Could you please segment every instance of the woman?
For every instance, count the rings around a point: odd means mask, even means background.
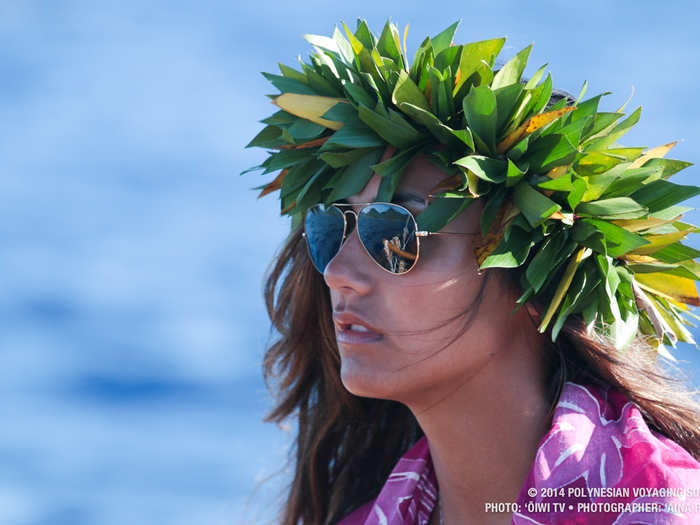
[[[280,149],[263,164],[266,171],[283,170],[261,195],[280,188],[283,212],[292,214],[293,231],[269,273],[265,293],[271,320],[282,336],[266,353],[266,377],[278,379],[279,404],[268,419],[298,418],[296,468],[281,523],[362,523],[693,523],[700,514],[700,410],[693,397],[659,368],[655,357],[669,342],[690,337],[681,325],[683,306],[700,302],[686,286],[694,281],[693,253],[679,243],[690,227],[679,222],[673,205],[690,192],[666,182],[674,161],[661,162],[664,150],[622,150],[613,143],[634,121],[614,122],[596,111],[597,102],[557,101],[539,72],[528,83],[520,82],[529,48],[493,71],[503,39],[451,46],[456,25],[423,43],[410,67],[391,23],[378,38],[360,21],[356,32],[330,39],[308,37],[319,51],[303,74],[282,66],[282,77],[267,76],[282,93],[274,102],[282,108],[250,145]],[[685,285],[685,296],[668,284]]]

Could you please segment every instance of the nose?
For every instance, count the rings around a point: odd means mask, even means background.
[[[361,295],[368,293],[371,288],[371,261],[362,246],[355,226],[357,222],[357,213],[351,209],[344,212],[346,220],[346,226],[345,237],[341,246],[336,254],[327,265],[324,272],[324,279],[329,288],[346,293],[354,292]]]

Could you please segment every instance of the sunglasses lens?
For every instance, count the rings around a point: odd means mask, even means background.
[[[357,227],[360,238],[370,256],[381,266],[392,273],[399,274],[408,272],[416,262],[418,254],[418,245],[416,235],[416,222],[408,210],[396,205],[378,203],[366,206],[359,214]]]
[[[313,264],[320,273],[324,273],[326,266],[339,251],[342,239],[344,227],[344,221],[342,212],[334,206],[327,207],[323,204],[317,204],[307,210],[305,218],[305,232],[309,251]]]

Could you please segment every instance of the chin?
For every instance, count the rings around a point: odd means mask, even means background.
[[[374,367],[366,367],[352,360],[343,359],[341,363],[341,381],[346,389],[351,393],[357,396],[363,397],[380,399],[397,400],[397,390],[388,378]]]

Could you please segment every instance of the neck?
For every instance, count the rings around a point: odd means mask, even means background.
[[[548,414],[550,404],[543,385],[540,343],[516,337],[510,332],[507,340],[492,340],[492,358],[472,376],[450,390],[443,391],[431,399],[409,405],[428,440],[439,487],[445,523],[510,523],[512,513],[485,513],[485,503],[502,503],[515,502],[531,467],[540,440],[550,428],[551,420]],[[489,343],[481,340],[480,345]]]

